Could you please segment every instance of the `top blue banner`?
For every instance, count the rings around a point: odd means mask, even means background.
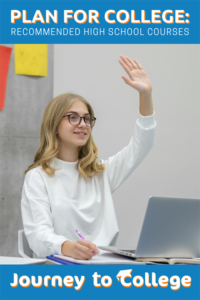
[[[200,44],[200,20],[199,16],[200,8],[200,0],[181,1],[179,0],[173,1],[104,1],[82,1],[46,0],[34,1],[20,0],[16,1],[4,0],[0,0],[0,43],[4,44],[8,43],[21,44],[90,44]]]

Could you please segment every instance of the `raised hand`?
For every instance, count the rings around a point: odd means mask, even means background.
[[[129,57],[121,55],[120,56],[121,59],[118,60],[119,62],[127,73],[130,79],[129,79],[124,76],[121,77],[124,79],[125,83],[129,85],[141,93],[151,93],[152,89],[152,86],[150,82],[146,73],[140,63],[136,60],[131,60]]]

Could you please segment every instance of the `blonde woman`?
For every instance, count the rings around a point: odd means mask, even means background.
[[[152,100],[152,86],[144,70],[139,62],[121,55],[119,61],[131,79],[122,76],[125,82],[140,93],[140,105],[134,133],[128,145],[114,156],[105,161],[98,159],[98,150],[92,137],[92,129],[95,123],[95,116],[91,105],[81,96],[74,94],[63,94],[53,99],[48,105],[45,111],[41,127],[41,144],[35,156],[34,163],[27,169],[23,187],[21,205],[24,230],[34,257],[44,257],[55,254],[65,255],[79,259],[90,259],[99,251],[96,245],[115,245],[119,232],[112,198],[112,194],[124,181],[142,161],[154,144],[156,127],[155,117]],[[87,241],[77,238],[76,229],[80,230]]]

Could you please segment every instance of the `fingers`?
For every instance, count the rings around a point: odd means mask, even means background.
[[[120,55],[120,57],[126,66],[127,64],[127,68],[128,66],[131,71],[133,68],[133,66],[129,60],[122,55]]]
[[[130,71],[134,69],[138,69],[143,70],[143,68],[141,64],[136,60],[131,60],[128,56],[124,57],[123,55],[120,55],[121,60],[118,60],[127,73],[129,74],[129,70]]]
[[[130,80],[124,76],[121,77],[124,79],[125,83],[129,85],[134,88],[136,88],[137,82],[134,80]]]
[[[94,251],[95,253],[99,253],[99,250],[96,246],[96,245],[89,241],[86,241],[82,239],[80,239],[76,242],[79,243],[84,246],[90,249],[90,251]]]
[[[143,70],[143,68],[141,64],[136,60],[134,60],[134,61],[140,70]]]
[[[127,78],[124,76],[121,77],[124,79],[124,80],[126,84],[132,85],[132,81]]]
[[[85,260],[89,260],[90,259],[95,255],[90,249],[83,246],[77,243],[76,242],[74,249],[74,258]]]
[[[78,259],[83,259],[83,260],[87,259],[87,260],[92,258],[95,254],[88,248],[84,246],[77,242],[76,242],[74,246],[74,250],[73,257],[76,258],[78,257]]]
[[[122,61],[120,60],[118,60],[119,62],[122,66],[129,76],[130,76],[130,70],[128,66]]]
[[[142,65],[136,60],[132,60],[128,57],[125,58],[130,62],[130,63],[134,69],[138,69],[137,68],[141,70],[143,69]]]
[[[80,239],[75,243],[74,247],[73,256],[73,257],[77,259],[87,260],[92,258],[95,254],[100,252],[96,246],[96,245],[88,241],[87,241]]]
[[[128,60],[132,67],[132,69],[138,69],[138,67],[136,63],[128,57],[125,58]]]

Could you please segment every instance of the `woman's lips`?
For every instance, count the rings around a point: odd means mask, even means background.
[[[82,134],[76,133],[75,132],[73,133],[82,138],[86,137],[86,134]]]

